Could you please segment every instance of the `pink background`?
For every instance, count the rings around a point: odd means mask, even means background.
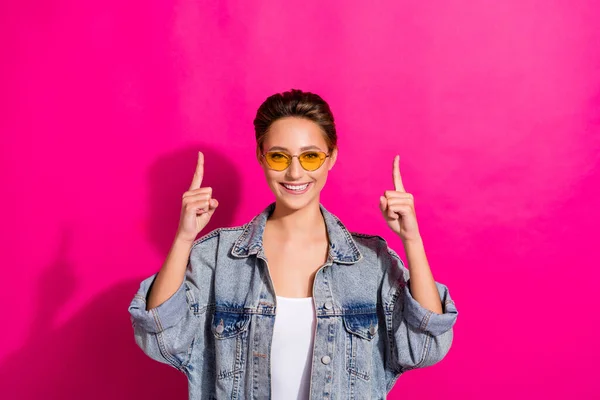
[[[399,152],[405,185],[416,197],[417,213],[435,279],[448,285],[460,311],[452,350],[439,365],[403,375],[388,398],[503,399],[592,399],[599,395],[597,335],[600,201],[600,4],[595,1],[476,1],[280,2],[268,5],[265,1],[122,1],[87,2],[8,0],[0,6],[1,73],[0,156],[2,237],[0,395],[4,399],[187,399],[185,377],[173,369],[150,360],[135,346],[126,308],[140,281],[160,268],[177,227],[181,197],[192,178],[197,150],[206,152],[206,183],[222,203],[209,228],[245,223],[273,199],[254,158],[253,118],[257,107],[269,94],[294,88],[317,92],[331,104],[338,124],[340,155],[321,200],[353,230],[381,234],[400,252],[402,243],[389,232],[378,210],[378,196],[391,186],[392,156]]]

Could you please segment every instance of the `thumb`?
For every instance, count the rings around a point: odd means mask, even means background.
[[[385,213],[385,212],[387,208],[387,200],[384,196],[380,196],[380,203],[379,201],[380,210],[383,212],[381,213]]]
[[[209,204],[209,211],[213,211],[218,207],[219,203],[216,199],[212,198],[211,197]]]

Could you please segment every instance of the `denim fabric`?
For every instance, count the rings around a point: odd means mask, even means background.
[[[267,219],[274,209],[273,203],[245,226],[218,229],[195,241],[190,254],[185,280],[174,295],[156,308],[146,311],[146,299],[155,275],[144,280],[129,307],[136,342],[149,357],[179,369],[189,380],[189,399],[270,399],[270,349],[277,304],[263,249],[262,238]],[[442,301],[443,314],[436,314],[422,307],[411,295],[409,288],[409,273],[396,253],[378,236],[350,233],[336,217],[321,206],[330,242],[328,260],[316,273],[313,288],[313,295],[316,308],[316,323],[310,389],[311,399],[384,399],[398,377],[406,370],[433,365],[446,355],[452,343],[454,326],[458,313],[445,285],[435,282]]]

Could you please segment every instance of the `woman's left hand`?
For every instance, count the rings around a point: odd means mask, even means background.
[[[393,178],[395,190],[386,190],[384,196],[380,196],[380,208],[385,219],[388,225],[393,231],[399,235],[403,242],[416,240],[420,240],[420,236],[414,206],[414,199],[412,194],[406,192],[402,182],[399,166],[399,156],[394,157],[393,168]]]

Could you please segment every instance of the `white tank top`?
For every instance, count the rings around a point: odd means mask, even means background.
[[[290,298],[277,296],[277,305],[271,352],[271,396],[273,400],[309,400],[310,381],[315,321],[315,312],[312,297],[304,298]]]

